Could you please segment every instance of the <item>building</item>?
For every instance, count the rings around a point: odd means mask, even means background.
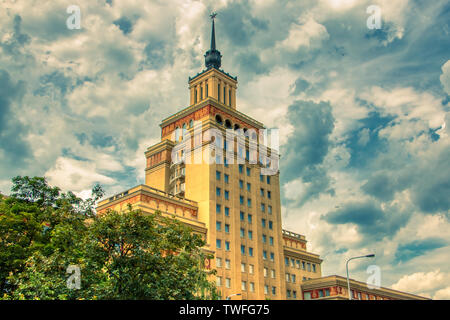
[[[334,275],[315,279],[309,280],[302,283],[302,298],[305,300],[349,300],[347,279],[344,277]],[[354,300],[429,300],[429,299],[416,295],[382,287],[375,289],[368,288],[366,283],[350,279],[350,288],[353,301]]]
[[[190,105],[161,121],[161,141],[146,150],[145,184],[135,187],[100,202],[97,209],[99,215],[109,210],[125,210],[130,203],[135,208],[152,215],[157,209],[165,215],[174,216],[187,225],[206,240],[206,250],[214,254],[215,259],[209,262],[209,267],[217,269],[216,284],[223,298],[237,294],[239,299],[302,299],[309,291],[302,292],[302,283],[316,283],[311,281],[321,281],[321,258],[307,249],[305,236],[282,229],[279,172],[277,168],[267,173],[264,168],[273,168],[279,157],[276,151],[270,148],[264,153],[265,147],[264,124],[238,111],[236,103],[237,78],[221,70],[221,53],[216,49],[214,16],[212,16],[211,48],[205,53],[205,65],[206,69],[189,79]]]

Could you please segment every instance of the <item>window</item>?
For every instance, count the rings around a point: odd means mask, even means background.
[[[247,191],[249,191],[250,193],[251,189],[251,184],[249,183],[247,183]]]
[[[316,265],[314,264],[312,264],[312,268],[313,272],[316,272]]]
[[[251,207],[251,199],[249,198],[248,197],[247,202],[248,207]]]
[[[270,184],[270,176],[267,176],[266,178],[267,184]]]
[[[267,196],[270,200],[271,198],[271,191],[267,191]]]
[[[241,288],[244,292],[246,289],[246,281],[242,281],[241,284]]]
[[[285,260],[285,265],[288,266],[289,266],[289,258],[286,257]]]
[[[325,296],[330,296],[330,289],[325,289]]]
[[[296,260],[296,266],[299,270],[300,268],[300,261],[298,260]]]
[[[218,276],[216,279],[216,285],[218,286],[222,286],[222,277]]]
[[[229,167],[229,165],[226,157],[224,157],[224,165],[225,167]],[[226,146],[225,147],[226,149]]]
[[[267,237],[264,233],[262,236],[262,242],[265,244],[267,241]]]
[[[226,278],[226,287],[229,288],[231,287],[231,279],[230,278]]]
[[[262,219],[262,227],[265,228],[266,226],[266,219]]]
[[[246,150],[246,160],[249,160],[249,150]]]
[[[253,234],[251,230],[249,230],[248,233],[248,237],[251,241],[253,238]]]
[[[253,274],[254,272],[254,265],[250,264],[249,267],[249,274]]]
[[[297,297],[297,291],[294,290],[293,293],[293,298],[296,299]]]
[[[240,196],[240,204],[243,205],[244,203],[244,197],[242,196]]]
[[[192,128],[193,126],[193,122],[192,118],[189,122],[189,128]]]
[[[246,170],[247,177],[248,175],[249,177],[251,173],[251,169],[247,167]]]
[[[218,222],[217,220],[216,225],[216,229],[217,231],[221,231],[221,222]]]
[[[270,254],[270,259],[273,263],[274,261],[274,254],[272,251]]]
[[[264,197],[264,190],[262,187],[260,190],[260,196],[263,197]]]
[[[243,221],[244,221],[245,216],[244,212],[241,211],[240,214],[240,220]]]
[[[272,289],[272,294],[275,295],[276,295],[276,287],[273,286]]]
[[[268,277],[268,269],[266,268],[264,268],[264,277]]]
[[[220,204],[216,204],[216,213],[221,213],[221,205]]]
[[[266,260],[267,260],[267,251],[264,250],[263,253],[263,259]]]
[[[229,207],[225,207],[225,216],[229,217]]]
[[[291,276],[292,283],[296,283],[296,276],[297,275],[293,274]]]
[[[241,263],[241,272],[245,272],[246,270],[245,271],[246,267],[245,263]]]
[[[251,247],[249,247],[249,256],[253,257],[253,248]]]
[[[252,223],[252,215],[250,214],[248,214],[248,223]]]
[[[225,267],[226,269],[230,269],[231,263],[230,265],[230,261],[231,260],[227,259],[225,261]]]
[[[268,213],[271,214],[272,214],[272,206],[270,205],[268,205]]]
[[[264,178],[263,180],[263,176],[264,175],[260,174],[260,181],[263,182]]]
[[[273,222],[269,220],[269,229],[272,230],[273,228]]]
[[[264,212],[265,212],[265,204],[263,203],[261,203],[261,211]]]
[[[302,269],[305,270],[306,270],[305,266],[305,262],[303,260],[302,263]]]
[[[290,274],[288,273],[286,273],[286,282],[290,282]]]
[[[266,294],[267,296],[268,292],[268,285],[264,285],[264,294]]]
[[[307,263],[307,271],[310,272],[311,272],[311,264],[309,263]]]
[[[274,239],[275,238],[271,237],[269,239],[269,243],[272,247],[274,244]]]
[[[225,183],[227,183],[228,185],[229,181],[229,175],[228,174],[224,174],[224,179]]]
[[[287,298],[291,298],[291,291],[289,290],[287,290]]]
[[[225,228],[224,229],[226,233],[229,233],[230,231],[230,225],[229,224],[225,224]]]
[[[229,241],[225,241],[225,250],[228,251],[230,250],[230,242]]]
[[[322,297],[324,297],[324,293],[323,290],[318,290],[319,295],[320,299]]]
[[[245,230],[246,229],[242,228],[240,230],[240,237],[243,238],[245,237]]]
[[[216,242],[216,248],[219,249],[221,248],[221,240],[217,239]]]
[[[239,164],[239,173],[243,173],[243,165],[241,164]]]
[[[225,102],[226,98],[226,88],[224,85],[223,90],[223,99],[225,101],[223,101],[225,105],[226,100]]]
[[[290,260],[291,264],[291,267],[295,267],[295,259],[291,258]]]
[[[273,268],[271,271],[271,278],[275,279],[276,276],[275,271]]]
[[[218,84],[218,101],[220,101],[220,84]]]
[[[210,96],[209,95],[209,89],[208,91],[209,88],[207,83],[206,85],[206,97]]]
[[[304,292],[304,300],[311,300],[311,292]]]
[[[216,267],[220,267],[218,268],[222,267],[222,258],[216,258]]]
[[[225,199],[225,200],[229,200],[229,191],[227,190],[226,189],[224,193]]]
[[[244,255],[245,255],[245,246],[243,245],[241,245],[241,254]]]
[[[221,172],[220,171],[216,171],[216,180],[220,180],[221,178]]]
[[[221,189],[217,187],[216,190],[216,196],[220,196],[221,194]]]
[[[255,286],[254,282],[250,282],[250,292],[254,292],[255,290]]]
[[[194,91],[194,103],[197,103],[197,89],[195,86]]]
[[[243,181],[241,180],[239,180],[239,185],[240,189],[243,189]]]
[[[203,100],[203,89],[204,88],[200,87],[200,100]]]

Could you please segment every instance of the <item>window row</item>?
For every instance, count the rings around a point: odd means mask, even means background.
[[[308,262],[298,260],[291,258],[285,257],[285,264],[288,268],[290,265],[290,267],[304,270],[310,272],[317,272],[316,268],[316,264],[312,264]]]

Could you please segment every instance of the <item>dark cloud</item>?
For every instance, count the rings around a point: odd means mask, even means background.
[[[144,49],[144,52],[146,59],[142,62],[142,66],[148,69],[160,69],[164,67],[164,66],[173,62],[173,52],[171,48],[165,40],[158,39],[154,39],[147,44]]]
[[[21,100],[25,93],[26,89],[23,81],[16,82],[12,80],[8,72],[0,69],[0,153],[2,153],[2,158],[1,173],[11,175],[11,167],[15,171],[19,170],[26,162],[30,154],[30,148],[24,138],[24,136],[27,130],[16,118],[14,113],[12,107],[17,105]]]
[[[435,157],[430,163],[426,163],[422,169],[409,173],[415,176],[415,182],[412,188],[412,200],[417,204],[420,209],[426,213],[441,213],[450,219],[450,149],[445,149]]]
[[[237,57],[237,61],[239,61],[239,65],[242,71],[251,74],[263,74],[268,72],[269,68],[261,62],[260,58],[257,54],[253,53],[242,53]]]
[[[311,197],[318,195],[321,192],[332,192],[329,189],[329,178],[327,177],[326,170],[321,166],[331,144],[329,137],[334,128],[334,119],[331,110],[330,104],[326,102],[315,103],[310,101],[296,101],[288,108],[287,119],[294,128],[293,132],[286,143],[281,150],[281,181],[285,183],[301,178],[304,183],[310,183],[309,188],[305,194],[305,198],[300,201],[305,201]]]
[[[448,244],[444,239],[436,238],[429,238],[422,240],[416,240],[405,244],[399,245],[395,254],[395,258],[394,263],[403,263],[408,261],[414,258],[425,254],[433,250],[444,247]]]
[[[358,230],[365,238],[378,241],[383,239],[385,237],[391,237],[395,235],[397,231],[407,223],[411,215],[411,213],[399,211],[395,206],[382,209],[380,204],[374,201],[368,201],[364,202],[351,202],[344,205],[340,208],[325,215],[321,218],[329,223],[338,225],[353,224],[357,226]]]
[[[133,23],[131,20],[124,16],[122,16],[122,17],[114,21],[113,20],[113,24],[119,27],[119,28],[125,35],[133,31]]]
[[[12,37],[4,42],[0,42],[0,46],[6,54],[13,55],[18,54],[18,50],[31,42],[31,38],[26,34],[22,33],[22,19],[20,15],[15,15],[13,19],[13,30]]]
[[[396,191],[397,191],[397,184],[393,180],[396,178],[387,173],[378,173],[369,178],[369,179],[361,188],[365,193],[373,196],[383,201],[389,201],[393,199]]]

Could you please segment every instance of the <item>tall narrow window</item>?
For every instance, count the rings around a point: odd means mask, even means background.
[[[195,86],[194,91],[194,103],[197,103],[197,89]]]
[[[218,84],[218,101],[220,101],[220,84]]]
[[[200,87],[200,101],[203,100],[203,89],[204,88]]]
[[[229,91],[229,96],[228,103],[230,107],[231,105],[231,88]]]
[[[223,96],[224,102],[223,100],[224,104],[226,103],[225,99],[226,101],[226,89],[224,85],[223,92]]]
[[[208,89],[208,84],[206,84],[206,99],[209,95],[209,89],[208,91],[209,87]]]

